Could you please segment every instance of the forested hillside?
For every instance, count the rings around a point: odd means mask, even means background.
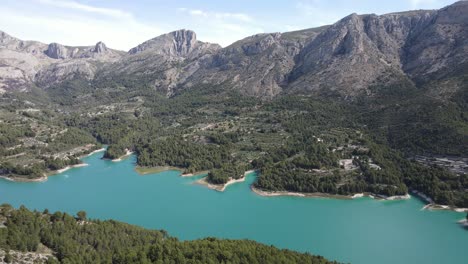
[[[244,170],[255,169],[261,174],[254,186],[266,191],[318,192],[348,195],[363,192],[384,196],[401,195],[413,190],[426,194],[436,203],[468,208],[468,74],[465,37],[468,22],[462,11],[468,10],[468,2],[461,1],[440,10],[407,12],[383,15],[350,15],[330,26],[294,32],[256,35],[240,40],[225,48],[197,40],[194,32],[187,30],[175,31],[152,39],[136,47],[126,54],[105,49],[102,45],[77,49],[85,58],[75,72],[70,66],[77,62],[67,47],[22,41],[1,33],[2,43],[0,49],[44,61],[39,72],[27,72],[52,79],[46,86],[33,82],[23,89],[11,89],[0,95],[0,176],[15,180],[39,180],[65,166],[77,164],[80,157],[106,144],[105,158],[116,159],[131,151],[136,154],[138,167],[176,167],[186,173],[208,172],[207,182],[221,185],[233,179],[242,179]],[[30,53],[25,45],[48,47],[47,53]],[[55,76],[55,67],[64,67],[63,75]],[[64,58],[54,58],[54,51],[61,51]],[[102,63],[88,71],[82,73],[98,61]],[[13,59],[4,62],[16,65],[19,61]],[[183,50],[172,48],[187,44]],[[87,55],[100,59],[91,61]]]
[[[268,246],[247,240],[225,240],[212,238],[190,241],[181,241],[172,237],[164,231],[149,230],[111,220],[107,221],[91,220],[86,218],[86,212],[80,211],[75,217],[65,213],[57,212],[53,213],[46,211],[42,212],[30,211],[23,207],[16,209],[3,204],[0,208],[0,248],[5,250],[5,256],[0,256],[7,263],[14,263],[18,262],[9,251],[34,252],[40,249],[42,253],[46,248],[54,253],[43,263],[207,263],[328,263],[337,263],[328,261],[322,257],[299,253],[288,250],[280,250],[272,246]]]
[[[63,97],[72,99],[68,105],[48,107],[53,118],[43,115],[44,111],[37,113],[33,120],[40,120],[45,124],[65,125],[66,133],[74,132],[77,136],[58,137],[46,146],[37,144],[32,148],[23,147],[25,153],[36,153],[38,165],[24,167],[23,171],[15,171],[14,162],[25,156],[7,155],[9,163],[2,163],[4,172],[19,176],[38,177],[28,171],[37,168],[58,168],[74,162],[72,157],[68,158],[69,162],[55,161],[58,165],[49,164],[52,160],[39,153],[46,153],[52,144],[64,149],[70,145],[58,144],[63,138],[76,145],[94,141],[109,145],[104,157],[117,159],[130,149],[137,154],[137,166],[146,167],[172,166],[180,168],[186,173],[209,171],[207,181],[216,184],[224,184],[230,179],[243,178],[243,171],[256,168],[260,173],[255,187],[268,191],[316,192],[347,195],[364,192],[386,196],[403,195],[413,189],[425,193],[437,203],[463,207],[468,206],[468,182],[466,173],[451,172],[443,168],[430,167],[413,161],[414,155],[466,155],[464,139],[466,135],[464,118],[466,106],[457,98],[450,99],[447,104],[457,106],[452,108],[436,108],[438,112],[453,111],[445,114],[458,116],[460,120],[446,119],[429,109],[432,101],[423,100],[419,92],[408,88],[362,101],[337,100],[329,96],[315,97],[283,95],[272,100],[262,101],[223,87],[205,86],[183,92],[171,98],[166,98],[157,91],[141,89],[137,86],[113,98],[114,103],[103,105],[99,103],[83,101],[79,96]],[[21,131],[11,137],[24,141],[27,135]],[[429,146],[424,145],[428,137],[434,139]],[[17,117],[21,112],[16,110],[10,114]],[[406,144],[396,141],[405,139]],[[93,90],[94,95],[102,90]]]

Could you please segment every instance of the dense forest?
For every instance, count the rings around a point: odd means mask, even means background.
[[[53,161],[46,154],[85,144],[108,144],[104,157],[111,159],[120,157],[130,150],[137,155],[137,165],[143,167],[171,166],[181,168],[185,173],[208,172],[207,181],[214,184],[225,184],[228,180],[242,178],[246,170],[255,169],[260,173],[254,187],[268,191],[317,192],[348,195],[363,192],[384,196],[403,195],[412,190],[423,192],[437,203],[468,208],[468,175],[456,173],[435,165],[418,163],[412,158],[417,154],[431,158],[434,154],[464,156],[467,148],[463,141],[466,122],[466,103],[462,95],[446,107],[429,107],[440,103],[422,99],[416,90],[398,86],[391,89],[379,87],[371,88],[382,91],[377,96],[363,100],[348,101],[329,96],[311,97],[285,94],[269,100],[258,100],[222,86],[203,86],[180,92],[169,98],[147,87],[138,87],[137,80],[131,80],[123,94],[120,86],[112,87],[112,82],[106,85],[109,89],[80,88],[81,82],[73,83],[73,89],[69,89],[70,94],[55,94],[61,87],[53,88],[47,92],[59,106],[54,105],[34,114],[15,111],[25,106],[3,105],[3,109],[16,118],[16,126],[0,126],[1,130],[6,132],[0,141],[6,147],[0,154],[7,158],[1,165],[3,175],[13,174],[25,177],[38,177],[45,171],[75,162],[76,155]],[[57,126],[53,137],[27,124],[31,122]],[[29,148],[23,142],[42,141]],[[79,98],[90,95],[93,100],[85,101]],[[427,138],[438,139],[429,145]],[[36,162],[24,165],[29,159]],[[26,153],[30,156],[17,156]]]
[[[36,252],[40,246],[49,248],[53,253],[53,257],[49,257],[46,263],[204,263],[327,263],[333,263],[319,256],[294,252],[289,250],[282,250],[247,240],[228,240],[209,238],[191,241],[182,241],[170,236],[164,231],[149,230],[111,220],[106,221],[92,220],[86,218],[86,213],[82,211],[78,212],[76,217],[68,214],[59,212],[51,213],[46,210],[44,212],[30,211],[23,206],[16,210],[8,205],[1,205],[0,210],[0,219],[5,227],[0,229],[0,248],[5,250],[4,262],[9,263],[17,262],[9,253],[10,249],[25,252]]]
[[[166,165],[185,168],[188,173],[199,171],[208,170],[221,167],[223,163],[233,162],[228,149],[222,146],[211,144],[201,145],[203,144],[192,143],[180,137],[170,137],[163,140],[156,141],[151,144],[143,146],[137,148],[138,154],[138,165],[143,166],[162,166]]]
[[[0,174],[6,175],[25,176],[32,179],[44,176],[45,172],[56,171],[63,168],[67,166],[80,164],[82,162],[78,158],[74,157],[65,159],[53,158],[44,158],[44,161],[41,163],[37,163],[32,166],[26,167],[18,165],[14,165],[8,162],[3,162],[5,163],[0,164]]]

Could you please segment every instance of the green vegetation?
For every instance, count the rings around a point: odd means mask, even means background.
[[[9,176],[18,177],[25,176],[29,179],[31,179],[43,177],[46,172],[58,170],[70,165],[76,165],[81,163],[81,161],[75,157],[71,157],[66,159],[50,158],[44,158],[44,161],[41,163],[36,163],[31,166],[14,165],[8,162],[0,163],[0,174]]]
[[[246,166],[239,165],[235,165],[231,163],[226,163],[221,166],[221,168],[214,169],[209,172],[207,178],[208,182],[216,184],[224,184],[230,179],[228,178],[237,179],[244,177],[244,174],[247,169]]]
[[[112,145],[108,147],[105,152],[103,158],[110,159],[117,159],[125,155],[126,153],[125,149],[117,145]]]
[[[27,108],[34,104],[10,98],[4,98],[0,102],[0,144],[0,175],[6,177],[13,177],[19,179],[31,180],[42,177],[46,174],[56,170],[61,169],[69,165],[74,165],[80,163],[79,157],[92,151],[100,147],[95,138],[87,132],[75,127],[67,127],[56,120],[58,114],[51,111],[45,105],[37,106],[37,108]]]
[[[24,105],[4,104],[2,112],[17,117],[16,124],[23,124],[0,140],[7,146],[18,144],[15,148],[2,150],[1,156],[8,157],[8,168],[16,168],[17,174],[27,177],[64,164],[44,166],[45,158],[79,145],[102,143],[110,145],[103,156],[112,159],[123,156],[128,149],[137,154],[137,165],[145,170],[177,167],[188,173],[208,171],[207,182],[224,185],[228,180],[243,177],[245,170],[257,169],[260,173],[254,187],[268,191],[316,192],[347,195],[363,192],[386,196],[402,195],[413,189],[428,195],[437,203],[468,208],[467,194],[468,182],[466,174],[456,174],[430,164],[423,164],[412,161],[415,154],[431,157],[436,154],[463,156],[468,155],[464,139],[468,136],[466,86],[449,98],[429,97],[425,91],[404,80],[389,87],[371,86],[372,96],[356,98],[352,101],[345,101],[330,94],[313,97],[284,94],[270,100],[263,100],[242,95],[223,84],[216,86],[200,86],[187,90],[178,90],[173,97],[167,98],[149,87],[146,80],[122,76],[107,83],[72,82],[66,90],[56,87],[47,92],[57,104],[48,107],[40,112],[29,112],[25,117],[20,110]],[[28,135],[49,145],[31,147],[23,143]],[[35,128],[39,124],[53,128],[47,134]],[[28,153],[24,160],[31,161],[25,166],[19,161],[23,152]],[[59,160],[73,160],[70,154]],[[0,128],[6,132],[9,126]],[[2,171],[12,173],[13,169]]]
[[[153,174],[171,170],[180,171],[181,169],[176,167],[166,166],[148,167],[143,167],[137,166],[135,169],[137,173],[141,174],[139,175]]]
[[[23,207],[16,210],[6,204],[0,207],[0,219],[4,220],[6,228],[0,228],[0,248],[4,249],[33,252],[37,251],[41,244],[51,249],[56,259],[50,257],[47,263],[336,263],[328,261],[322,257],[308,254],[303,254],[288,250],[280,250],[272,246],[268,246],[247,240],[223,240],[212,238],[190,241],[181,241],[169,236],[165,231],[146,230],[142,228],[114,221],[87,220],[85,212],[80,211],[76,218],[66,213],[56,212],[52,214],[45,212],[32,212]]]
[[[229,152],[224,148],[214,145],[204,145],[186,141],[182,138],[172,137],[157,141],[149,145],[137,148],[138,154],[138,164],[142,166],[162,166],[166,165],[185,168],[188,173],[221,167],[222,164],[229,161]]]

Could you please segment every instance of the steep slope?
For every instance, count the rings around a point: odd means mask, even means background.
[[[188,30],[179,30],[162,35],[147,41],[131,49],[128,53],[115,63],[108,65],[103,70],[99,78],[106,80],[118,78],[125,78],[133,80],[138,79],[138,83],[151,86],[170,96],[177,84],[183,81],[200,67],[200,61],[219,50],[221,47],[215,44],[198,41],[195,32]]]
[[[24,41],[13,37],[3,32],[0,32],[0,93],[9,90],[26,90],[35,85],[46,88],[50,86],[78,76],[88,79],[93,79],[99,64],[114,61],[122,56],[122,52],[110,49],[108,49],[104,43],[98,42],[95,46],[81,47],[75,47],[65,46],[57,43],[45,44],[34,41]]]
[[[426,27],[411,34],[404,48],[403,69],[412,79],[419,83],[426,83],[432,80],[446,77],[465,69],[468,62],[468,1],[461,1],[439,10],[431,17],[431,21]]]
[[[281,34],[282,33],[260,34],[249,37],[239,41],[221,50],[212,56],[207,58],[201,62],[202,67],[191,76],[184,86],[189,87],[199,83],[207,83],[218,85],[223,83],[234,88],[239,90],[245,94],[264,97],[271,97],[276,95],[282,91],[282,86],[287,84],[287,75],[295,65],[294,58],[301,50],[305,44],[316,36],[324,28],[319,28]]]
[[[441,78],[462,68],[468,59],[467,25],[468,17],[468,1],[461,1],[440,10],[432,11],[416,11],[388,14],[380,16],[374,15],[359,15],[353,14],[344,18],[324,31],[305,47],[298,56],[297,64],[290,76],[290,88],[294,91],[318,92],[323,91],[335,91],[343,96],[356,96],[360,94],[371,94],[369,87],[377,84],[381,85],[384,79],[387,86],[409,78],[419,86],[432,80]]]
[[[10,90],[26,90],[27,87],[33,83],[35,74],[44,66],[50,63],[49,59],[43,52],[48,46],[40,42],[30,41],[22,41],[0,31],[0,93]]]
[[[405,46],[408,35],[415,30],[415,26],[428,24],[433,15],[433,10],[407,13],[391,14],[382,16],[370,15],[361,16],[354,14],[344,18],[323,32],[305,47],[299,56],[297,64],[290,77],[290,86],[293,91],[302,91],[317,92],[331,90],[345,96],[355,96],[362,93],[371,93],[368,89],[380,77],[391,76],[390,82],[398,78],[404,78],[405,74],[402,68],[401,56],[403,55],[402,47]]]
[[[0,90],[25,90],[32,85],[42,87],[59,86],[62,82],[76,78],[97,81],[99,88],[111,82],[120,87],[141,86],[154,88],[171,97],[179,91],[206,85],[215,85],[235,89],[246,95],[269,98],[281,93],[330,95],[354,99],[362,95],[371,97],[379,94],[372,87],[379,86],[392,87],[396,85],[421,88],[435,80],[441,81],[464,72],[468,61],[468,1],[461,1],[439,10],[423,10],[377,15],[362,15],[352,14],[329,26],[286,33],[258,34],[238,41],[223,49],[217,44],[205,43],[198,40],[194,31],[179,30],[153,38],[131,49],[126,53],[108,49],[102,42],[90,47],[69,47],[54,43],[48,45],[32,41],[21,41],[1,32],[0,40]],[[461,89],[455,86],[454,91]]]
[[[150,52],[153,54],[166,56],[172,58],[196,58],[202,53],[207,50],[216,50],[221,47],[217,44],[205,43],[197,40],[196,33],[190,30],[181,29],[183,30],[174,31],[157,37],[147,41],[129,50],[128,53],[132,55],[144,52]]]

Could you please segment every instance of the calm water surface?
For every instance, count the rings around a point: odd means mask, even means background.
[[[245,182],[229,186],[223,194],[193,183],[197,178],[181,178],[176,170],[150,175],[141,176],[134,171],[135,156],[118,163],[100,159],[102,152],[83,159],[89,166],[70,170],[52,177],[42,183],[18,183],[0,180],[0,203],[10,203],[16,207],[24,205],[31,209],[44,209],[65,211],[73,214],[80,210],[85,210],[91,218],[114,219],[149,228],[166,230],[172,235],[184,240],[196,239],[209,236],[238,239],[246,238],[279,247],[317,254],[339,261],[357,263],[468,263],[468,231],[461,228],[456,222],[466,216],[461,213],[443,211],[422,211],[423,203],[415,198],[405,201],[377,201],[367,198],[352,200],[343,200],[289,197],[262,197],[251,192],[249,186],[255,179],[255,174],[250,174]]]

